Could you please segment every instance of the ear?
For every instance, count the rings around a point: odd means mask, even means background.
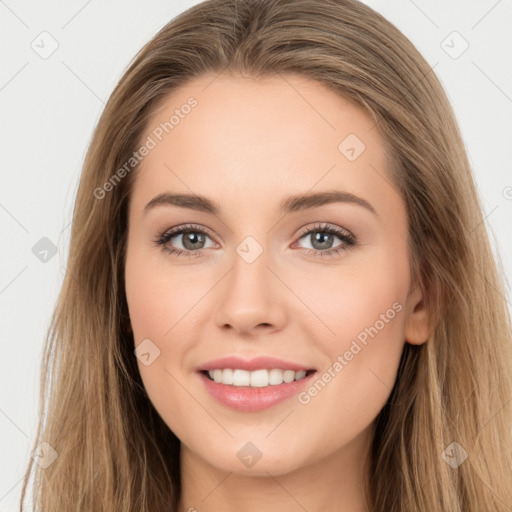
[[[405,340],[412,345],[420,345],[426,342],[430,334],[429,312],[427,311],[425,297],[423,296],[421,288],[418,285],[409,296],[406,314],[405,333]]]

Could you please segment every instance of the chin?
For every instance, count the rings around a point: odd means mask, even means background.
[[[261,447],[261,450],[250,445],[248,441],[243,442],[235,441],[232,445],[205,453],[197,452],[200,457],[216,468],[226,472],[232,472],[239,475],[256,476],[269,476],[269,473],[274,476],[290,473],[309,463],[302,458],[296,457],[303,451],[303,447],[299,446],[292,448],[292,453],[289,453],[291,447],[287,447],[287,450],[280,450],[273,447]],[[253,446],[258,446],[257,440]]]

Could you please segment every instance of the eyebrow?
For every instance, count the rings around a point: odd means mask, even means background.
[[[324,205],[341,202],[355,204],[364,208],[371,212],[377,217],[380,217],[373,206],[366,200],[350,193],[342,191],[324,191],[326,192],[311,193],[291,196],[283,200],[280,204],[279,212],[283,214],[302,211],[319,207]],[[175,206],[215,215],[220,216],[221,209],[218,203],[203,196],[192,194],[180,194],[167,192],[159,194],[149,201],[144,208],[144,214],[155,207],[166,205]]]

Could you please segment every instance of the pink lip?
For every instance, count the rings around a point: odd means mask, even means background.
[[[249,412],[255,412],[263,410],[275,405],[288,398],[295,395],[308,384],[316,373],[314,370],[310,375],[306,375],[303,379],[297,381],[264,387],[236,386],[222,384],[213,381],[204,373],[200,372],[199,375],[210,395],[220,403],[238,411]],[[221,368],[226,368],[226,366],[221,366]]]
[[[233,369],[241,369],[249,371],[252,371],[260,369],[272,369],[276,368],[286,370],[295,370],[293,371],[309,370],[314,369],[303,365],[266,356],[257,357],[249,360],[243,359],[237,356],[229,356],[210,361],[197,368],[197,371],[232,368]]]

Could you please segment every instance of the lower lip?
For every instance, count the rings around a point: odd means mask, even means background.
[[[300,380],[278,385],[271,385],[264,387],[236,386],[222,384],[211,380],[203,373],[199,371],[199,374],[211,396],[222,404],[239,411],[252,412],[260,411],[269,408],[286,399],[299,393],[316,373],[315,371]]]

